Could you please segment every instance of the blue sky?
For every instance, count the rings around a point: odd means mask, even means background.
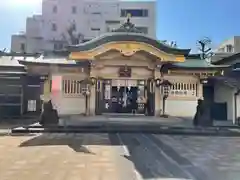
[[[206,36],[211,38],[214,46],[218,45],[222,41],[234,35],[240,35],[240,22],[239,24],[240,15],[239,10],[240,4],[240,0],[157,0],[157,38],[162,40],[177,41],[178,46],[184,48],[191,48],[194,50],[196,46],[196,40]],[[39,0],[6,0],[0,7],[0,22],[1,26],[0,30],[1,34],[0,43],[0,49],[6,48],[10,48],[11,38],[11,34],[26,30],[25,29],[25,25],[26,17],[36,13],[41,13],[41,4]]]

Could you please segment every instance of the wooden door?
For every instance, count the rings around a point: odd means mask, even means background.
[[[211,109],[211,115],[213,119],[221,121],[226,121],[227,119],[227,104],[226,102],[224,103],[213,103],[213,105]]]
[[[43,91],[43,83],[40,77],[41,76],[28,76],[30,77],[26,77],[26,79],[24,91],[24,113],[30,115],[38,115],[41,113],[42,109],[42,103],[40,97]]]
[[[112,111],[112,103],[111,99],[112,93],[112,81],[110,80],[104,80],[103,83],[103,88],[102,86],[103,91],[102,94],[103,98],[102,103],[103,101],[102,106],[102,112],[107,113],[111,113]]]
[[[23,101],[22,103],[23,92],[23,88],[22,81],[21,77],[6,76],[0,78],[1,83],[0,84],[0,117],[4,118],[9,117],[14,117],[21,116],[22,114],[22,107]]]

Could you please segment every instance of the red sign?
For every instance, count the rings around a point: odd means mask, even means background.
[[[57,91],[61,91],[62,81],[62,76],[52,76],[52,84],[51,88],[52,92]]]

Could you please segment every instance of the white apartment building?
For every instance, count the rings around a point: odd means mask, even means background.
[[[233,36],[233,37],[226,40],[221,43],[216,50],[216,53],[239,53],[240,51],[240,36]]]
[[[87,41],[99,35],[110,31],[115,28],[119,27],[126,19],[127,15],[131,13],[131,22],[140,30],[152,38],[156,38],[156,1],[148,1],[144,2],[112,0],[43,0],[42,5],[42,15],[34,15],[26,20],[26,32],[12,36],[11,50],[15,52],[23,52],[32,53],[53,50],[59,50],[63,49],[70,36],[69,37],[67,32],[70,27],[74,28],[75,35],[80,37],[80,41]]]

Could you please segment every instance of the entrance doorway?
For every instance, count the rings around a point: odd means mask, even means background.
[[[105,113],[118,113],[141,114],[145,114],[145,107],[147,92],[145,85],[144,80],[104,80],[103,87],[103,98],[102,100],[103,104],[102,108],[103,106],[102,112]]]
[[[138,107],[138,101],[137,103],[138,95],[138,87],[130,87],[120,86],[122,87],[113,86],[112,89],[112,112],[117,113],[137,113]]]

